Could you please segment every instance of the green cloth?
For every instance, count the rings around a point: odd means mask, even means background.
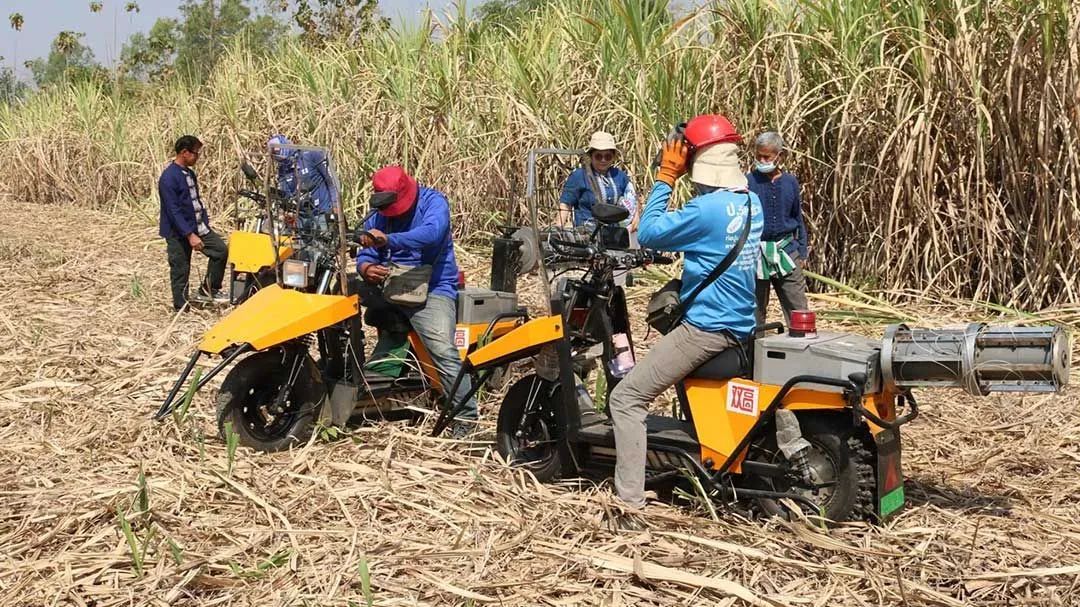
[[[757,279],[764,280],[776,277],[783,277],[789,275],[796,267],[796,263],[785,250],[786,246],[792,242],[792,236],[788,236],[779,241],[761,241],[760,245],[761,251],[757,266]]]

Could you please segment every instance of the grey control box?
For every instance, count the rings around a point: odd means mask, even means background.
[[[477,288],[466,288],[458,291],[457,306],[457,323],[462,324],[486,324],[501,314],[516,311],[518,307],[518,294]]]
[[[846,381],[851,373],[867,373],[866,392],[871,393],[879,391],[881,387],[880,358],[881,341],[848,334],[821,332],[815,337],[794,337],[784,334],[757,338],[754,343],[754,382],[780,386],[797,375],[813,375]],[[817,385],[816,390],[842,391],[842,388]]]

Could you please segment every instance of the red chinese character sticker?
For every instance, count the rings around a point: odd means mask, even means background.
[[[740,384],[733,381],[728,383],[727,406],[727,411],[756,417],[758,414],[758,405],[759,395],[757,386]]]
[[[463,350],[468,348],[469,336],[469,327],[459,327],[455,329],[454,342],[455,349]]]

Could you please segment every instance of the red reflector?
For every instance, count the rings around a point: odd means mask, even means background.
[[[805,310],[795,310],[790,313],[790,323],[789,332],[792,337],[816,337],[816,316],[814,312]]]
[[[458,271],[457,289],[464,289],[466,284],[465,279],[465,273],[462,271]]]

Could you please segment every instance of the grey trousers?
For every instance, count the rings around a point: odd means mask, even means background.
[[[180,311],[188,301],[188,288],[192,248],[186,239],[166,238],[166,247],[170,271],[170,283],[174,309]],[[212,231],[201,237],[204,247],[201,253],[209,259],[204,282],[199,288],[208,293],[213,293],[222,287],[228,254],[227,244],[216,232]]]
[[[412,311],[409,322],[433,360],[435,367],[444,390],[448,392],[461,368],[461,361],[458,349],[454,347],[454,335],[456,327],[456,302],[448,297],[431,293],[422,308]],[[381,331],[371,360],[378,360],[380,352],[385,355],[401,337]],[[479,418],[475,398],[470,398],[458,419],[474,420]],[[461,404],[461,398],[471,390],[471,379],[466,375],[463,379],[453,399],[455,407]]]
[[[719,352],[738,344],[726,334],[705,332],[684,322],[657,342],[648,353],[613,390],[609,405],[614,427],[617,457],[615,473],[615,488],[620,498],[630,506],[639,507],[645,504],[644,493],[647,442],[645,421],[650,403],[665,391]]]
[[[772,288],[776,290],[785,318],[785,323],[790,324],[790,311],[795,310],[809,310],[806,292],[806,282],[802,268],[798,264],[799,257],[797,254],[792,256],[797,265],[791,273],[783,277],[773,277],[769,279],[756,281],[756,297],[757,301],[756,314],[756,322],[759,327],[766,323],[766,313]]]

